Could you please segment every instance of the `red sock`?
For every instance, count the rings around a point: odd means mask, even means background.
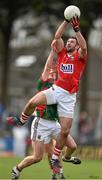
[[[21,118],[20,119],[22,123],[24,123],[28,120],[29,116],[24,114],[22,111]]]
[[[61,149],[59,149],[55,147],[54,149],[54,153],[53,154],[52,159],[58,159],[61,153]]]

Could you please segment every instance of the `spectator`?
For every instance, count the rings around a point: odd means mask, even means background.
[[[86,111],[82,111],[80,114],[78,127],[79,137],[79,142],[82,144],[91,144],[93,142],[94,134],[94,128],[93,124],[94,126],[92,119],[92,117],[91,119]]]

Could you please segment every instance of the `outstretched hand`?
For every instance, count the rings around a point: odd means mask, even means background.
[[[81,31],[80,30],[80,21],[78,17],[79,16],[76,16],[72,18],[70,22],[70,23],[72,26],[75,32]]]
[[[9,116],[11,117],[7,117],[7,124],[11,125],[15,125],[18,126],[16,125],[21,126],[25,124],[23,123],[19,120],[21,119],[15,116]]]

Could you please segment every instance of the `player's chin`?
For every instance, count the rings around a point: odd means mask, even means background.
[[[67,50],[67,52],[71,52],[71,48],[66,48]]]
[[[67,52],[72,52],[76,49],[74,48],[66,48],[67,50]]]

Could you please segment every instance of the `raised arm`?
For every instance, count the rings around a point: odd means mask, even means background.
[[[64,32],[66,27],[67,27],[68,23],[68,22],[64,20],[58,28],[55,34],[54,38],[56,39],[60,39],[62,36]]]
[[[48,76],[52,67],[53,62],[54,58],[54,52],[55,51],[51,50],[46,62],[45,67],[44,65],[44,69],[42,73],[42,77],[43,81],[46,81],[48,78]]]
[[[57,54],[59,52],[63,49],[64,46],[64,43],[62,38],[61,38],[64,32],[66,27],[67,27],[68,23],[67,21],[63,21],[59,27],[58,28],[55,34],[54,39],[52,42],[51,46]]]
[[[79,54],[81,58],[85,58],[87,55],[87,45],[85,40],[80,30],[80,26],[79,28],[80,24],[80,22],[78,18],[79,17],[75,17],[70,21],[72,22],[70,22],[76,34],[76,37],[78,41],[79,47],[80,47],[78,51],[79,51]]]

